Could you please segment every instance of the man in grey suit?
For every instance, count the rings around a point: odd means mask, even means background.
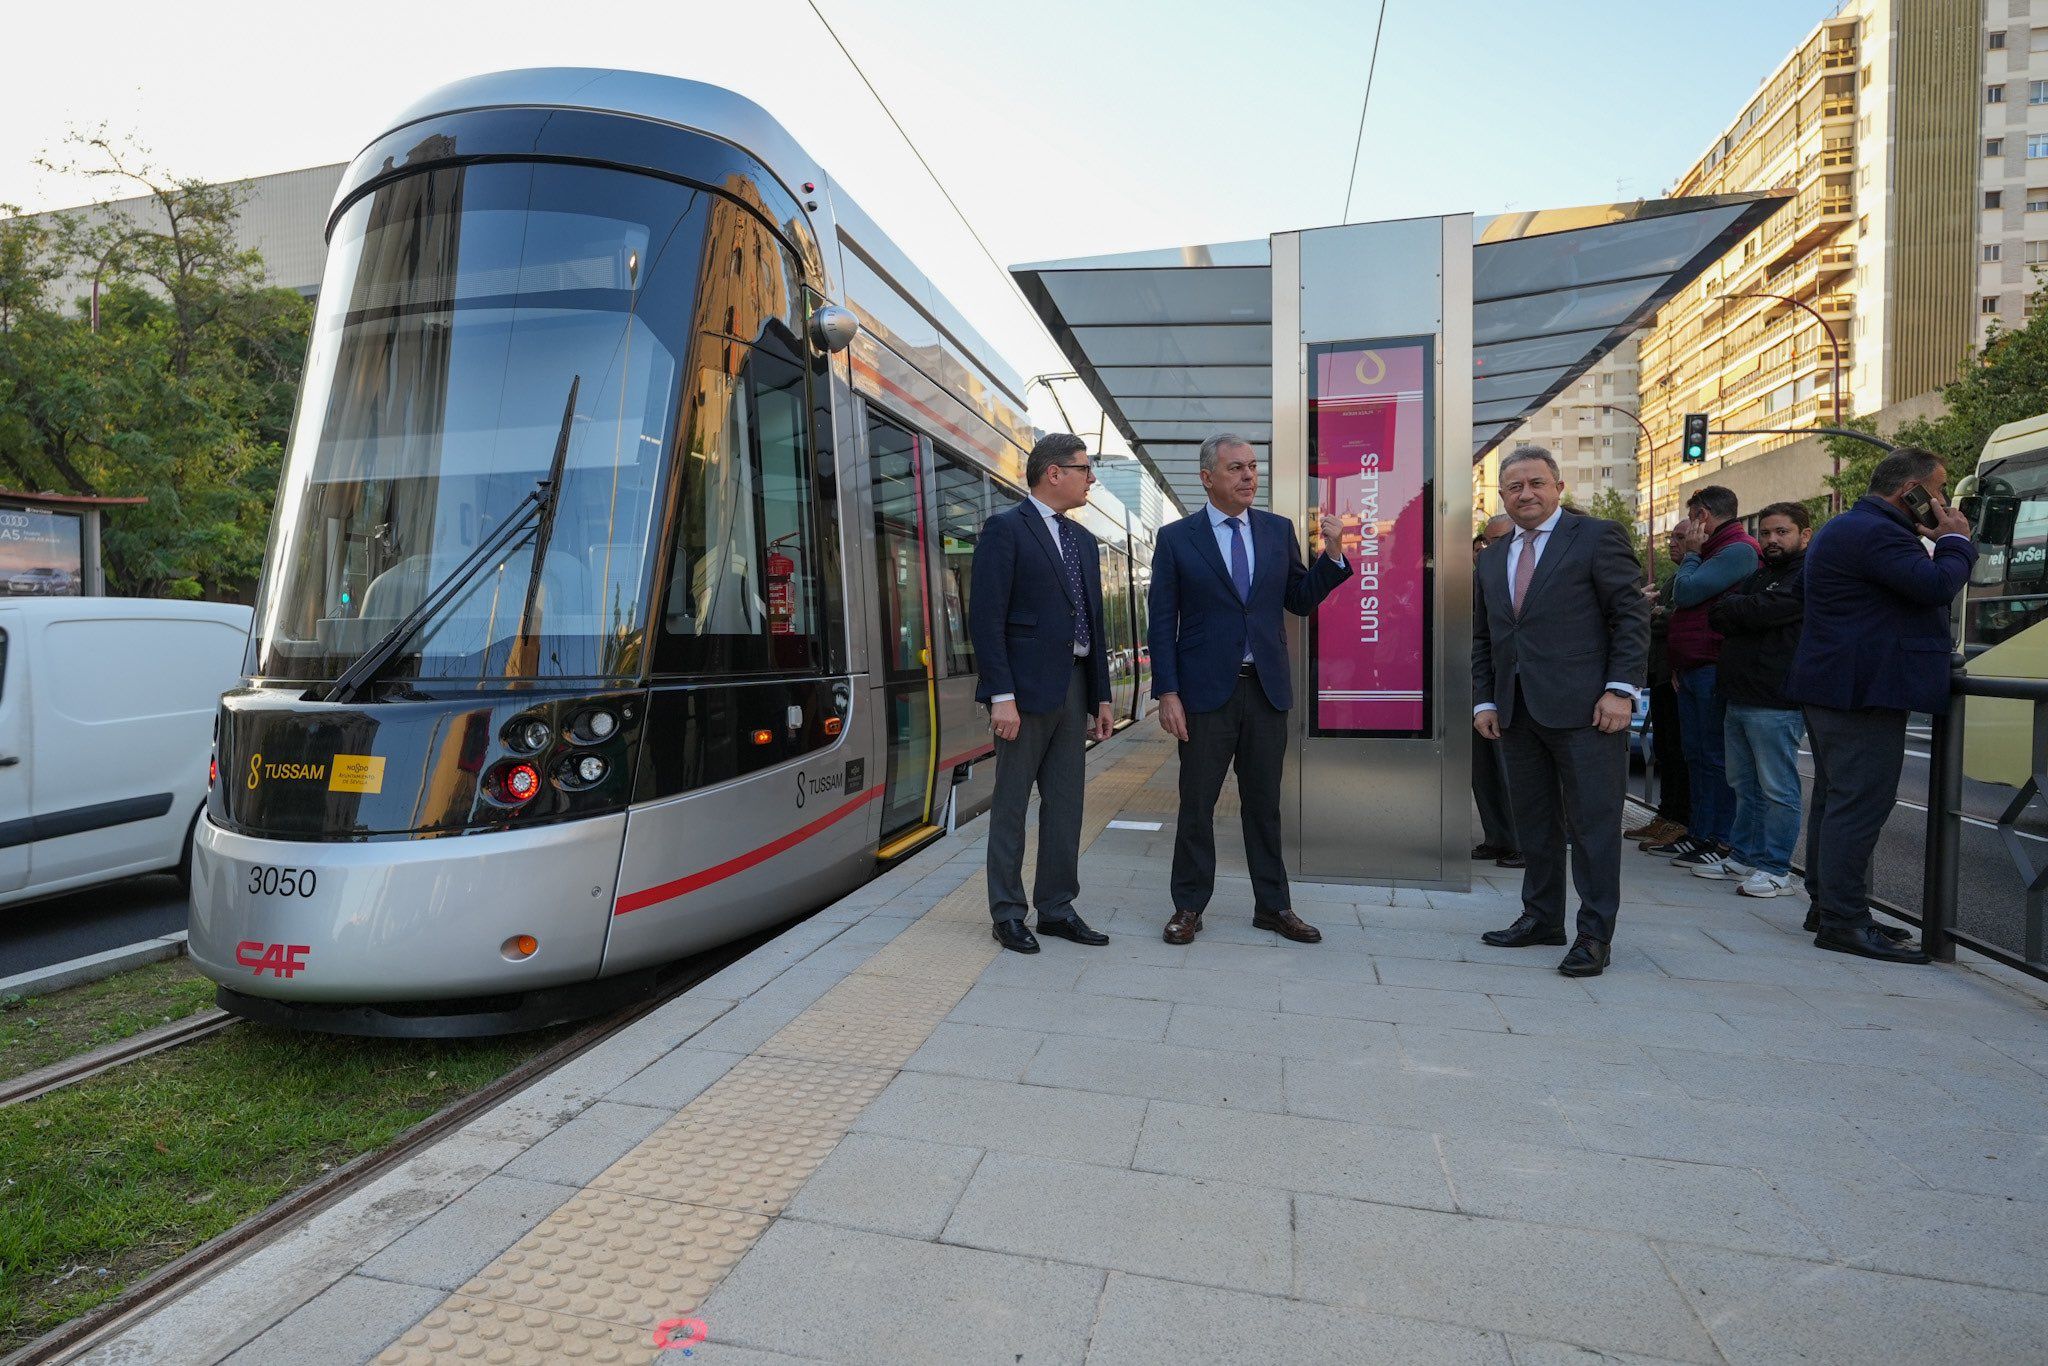
[[[1563,510],[1559,469],[1547,449],[1524,445],[1510,452],[1500,465],[1500,493],[1516,531],[1481,554],[1475,571],[1474,726],[1480,737],[1501,740],[1513,810],[1526,862],[1522,914],[1512,926],[1482,936],[1496,946],[1563,945],[1564,936],[1566,820],[1572,831],[1571,877],[1580,899],[1576,938],[1558,970],[1569,977],[1597,976],[1607,966],[1619,903],[1622,806],[1626,784],[1627,734],[1636,694],[1646,679],[1650,608],[1641,588],[1641,570],[1626,530],[1617,524]]]

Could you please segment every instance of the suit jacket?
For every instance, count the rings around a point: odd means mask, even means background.
[[[1255,508],[1247,513],[1252,540],[1253,576],[1249,600],[1240,597],[1211,527],[1206,504],[1190,516],[1163,527],[1156,544],[1148,602],[1148,636],[1155,698],[1177,693],[1186,713],[1202,713],[1223,707],[1235,689],[1241,663],[1249,647],[1261,687],[1274,708],[1287,711],[1293,702],[1284,628],[1285,613],[1306,616],[1353,571],[1321,555],[1313,567],[1305,565],[1291,520]]]
[[[1649,604],[1642,591],[1640,566],[1626,531],[1617,524],[1565,510],[1542,549],[1518,619],[1513,610],[1508,572],[1508,549],[1520,530],[1481,552],[1474,578],[1473,703],[1494,703],[1503,729],[1516,720],[1517,690],[1533,721],[1559,730],[1590,726],[1600,697],[1609,682],[1641,687],[1645,683],[1649,642]]]
[[[1867,496],[1822,526],[1810,543],[1804,562],[1805,626],[1785,684],[1790,700],[1841,710],[1876,708],[1944,714],[1948,707],[1952,645],[1949,608],[1978,556],[1975,544],[1962,536],[1940,538],[1931,556],[1909,518],[1883,499]]]
[[[1075,621],[1080,611],[1087,611],[1092,644],[1088,658],[1089,712],[1111,699],[1097,540],[1077,523],[1071,523],[1078,549],[1085,601],[1074,602],[1061,549],[1034,504],[1026,501],[987,520],[973,556],[969,624],[978,670],[977,700],[987,703],[999,694],[1014,693],[1020,713],[1054,712],[1065,704],[1074,663]]]

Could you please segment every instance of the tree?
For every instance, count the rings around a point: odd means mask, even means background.
[[[1642,532],[1638,529],[1635,511],[1626,499],[1615,489],[1603,489],[1591,499],[1585,511],[1588,515],[1621,525],[1627,533],[1639,564],[1645,558],[1645,542]]]
[[[92,496],[144,496],[149,502],[108,518],[102,546],[110,591],[135,595],[216,596],[253,577],[260,561],[310,324],[310,306],[293,292],[265,287],[260,257],[234,243],[239,200],[231,190],[167,175],[130,143],[114,141],[103,132],[72,136],[72,160],[50,167],[140,195],[141,204],[66,218],[47,231],[17,217],[0,226],[0,474],[21,486]],[[100,283],[97,326],[86,302],[66,309],[53,290],[61,277]]]

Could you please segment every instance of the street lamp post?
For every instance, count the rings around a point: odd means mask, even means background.
[[[1817,310],[1806,303],[1791,296],[1764,291],[1745,291],[1740,293],[1719,295],[1720,299],[1767,298],[1788,303],[1806,312],[1820,327],[1828,339],[1831,358],[1832,425],[1837,428],[1843,426],[1841,370],[1839,340],[1833,328]],[[1829,494],[1830,515],[1840,511],[1840,493],[1836,485],[1840,476],[1840,457],[1831,447],[1830,452],[1832,477]],[[1819,285],[1817,281],[1815,287],[1818,298]]]
[[[1626,417],[1642,431],[1644,457],[1638,465],[1647,471],[1647,487],[1644,495],[1646,563],[1646,583],[1653,586],[1655,582],[1654,478],[1654,443],[1648,428],[1636,414],[1613,404],[1573,404],[1568,406],[1575,409],[1592,408]]]

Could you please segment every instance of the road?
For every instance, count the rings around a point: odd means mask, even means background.
[[[0,978],[186,929],[188,908],[185,890],[173,875],[167,873],[136,877],[38,902],[0,909]]]

